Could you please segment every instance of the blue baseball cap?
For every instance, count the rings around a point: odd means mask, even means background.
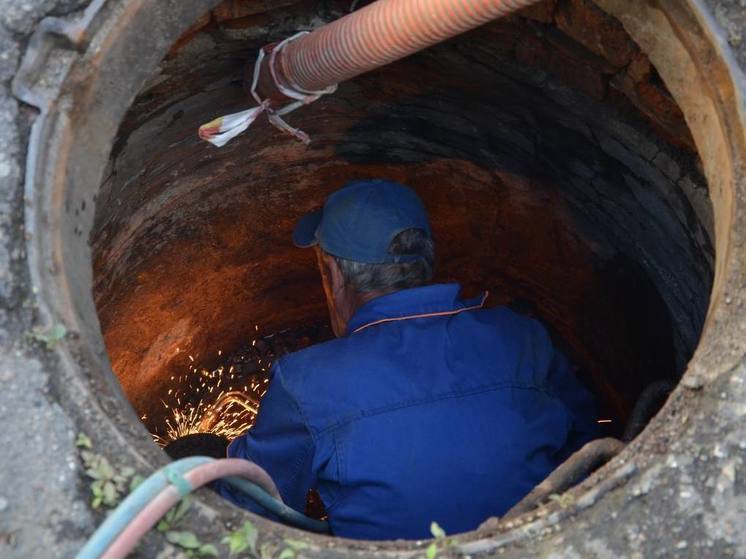
[[[296,225],[293,235],[294,244],[299,247],[310,247],[318,244],[325,252],[344,259],[365,263],[391,263],[412,261],[418,259],[420,255],[393,255],[389,253],[390,242],[402,231],[414,228],[421,229],[431,235],[427,214],[421,200],[412,189],[396,182],[378,179],[351,182],[329,196],[323,208],[302,217]]]

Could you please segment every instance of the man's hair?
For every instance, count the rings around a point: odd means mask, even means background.
[[[390,292],[424,285],[432,279],[434,266],[434,244],[428,233],[421,229],[412,228],[402,231],[392,241],[389,246],[388,253],[394,255],[415,255],[420,258],[406,262],[375,264],[365,263],[334,257],[339,266],[346,284],[351,286],[357,293],[382,292]]]

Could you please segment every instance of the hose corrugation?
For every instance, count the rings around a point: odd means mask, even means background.
[[[283,73],[290,83],[308,91],[318,91],[399,59],[534,3],[539,0],[379,0],[286,45],[281,58]]]

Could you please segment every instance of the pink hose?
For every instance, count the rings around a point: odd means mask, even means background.
[[[379,0],[359,10],[324,26],[309,34],[289,43],[282,51],[279,62],[282,76],[292,88],[308,91],[319,91],[409,55],[531,4],[535,4],[539,0]]]
[[[139,540],[182,498],[175,486],[169,485],[139,513],[117,537],[102,555],[100,559],[123,559],[133,550]],[[233,476],[243,477],[257,484],[273,497],[279,500],[280,496],[276,486],[271,478],[262,468],[251,462],[239,459],[223,459],[199,466],[186,473],[184,477],[195,489],[217,479]]]

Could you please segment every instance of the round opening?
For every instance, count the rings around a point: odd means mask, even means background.
[[[194,2],[169,10],[155,3],[126,14],[91,11],[92,47],[39,134],[47,143],[35,178],[45,186],[29,194],[30,206],[32,278],[46,303],[41,312],[62,319],[78,335],[63,345],[69,367],[78,367],[90,398],[111,416],[111,428],[139,458],[162,461],[119,397],[119,387],[150,431],[167,437],[169,390],[192,390],[180,377],[195,368],[209,371],[276,355],[328,337],[326,309],[312,254],[293,247],[289,237],[295,221],[349,179],[384,176],[413,186],[428,207],[437,244],[437,281],[459,281],[468,295],[489,288],[493,304],[510,304],[542,319],[566,349],[602,403],[608,434],[619,435],[640,392],[655,380],[679,380],[699,344],[713,288],[724,282],[731,216],[733,143],[711,124],[732,108],[702,85],[702,73],[728,71],[703,54],[710,46],[696,19],[684,6],[666,14],[654,6],[632,8],[607,1],[546,2],[345,84],[334,94],[292,114],[287,120],[310,134],[313,142],[306,148],[262,121],[220,150],[201,142],[195,133],[201,123],[248,107],[240,82],[244,65],[262,45],[340,16],[338,7],[320,9],[308,3]],[[99,373],[108,356],[118,384]],[[105,21],[118,21],[118,34],[109,36]],[[56,164],[63,181],[50,179]],[[717,98],[719,103],[701,104],[701,97]]]
[[[472,297],[487,288],[493,305],[510,304],[541,318],[565,345],[601,401],[609,433],[619,435],[639,394],[650,382],[680,377],[696,346],[708,305],[713,269],[712,212],[696,151],[682,114],[651,63],[618,22],[591,3],[545,4],[537,11],[501,20],[343,85],[333,94],[287,118],[314,139],[308,147],[284,136],[264,121],[220,150],[204,143],[194,134],[199,124],[243,109],[249,104],[240,79],[244,65],[263,44],[295,29],[306,28],[318,12],[296,5],[256,15],[229,9],[230,3],[219,6],[177,43],[139,94],[121,124],[97,204],[92,237],[95,299],[112,366],[128,398],[153,432],[165,437],[164,414],[172,419],[205,398],[213,379],[193,381],[194,371],[232,371],[220,388],[254,385],[275,354],[328,338],[326,307],[313,255],[291,245],[293,223],[348,180],[375,177],[396,179],[417,189],[430,214],[438,251],[436,281],[458,281]]]
[[[298,4],[255,14],[253,3],[228,2],[212,11],[176,43],[136,98],[120,127],[97,203],[93,230],[94,296],[112,366],[130,402],[160,443],[209,427],[233,436],[248,425],[266,385],[266,368],[281,353],[329,338],[325,302],[312,253],[292,247],[291,231],[299,216],[321,205],[328,194],[352,179],[382,177],[413,186],[429,210],[437,246],[436,281],[459,281],[468,297],[489,289],[491,305],[510,305],[543,320],[567,351],[601,401],[600,420],[609,435],[620,436],[635,402],[645,387],[660,380],[678,380],[693,353],[704,322],[713,275],[712,211],[694,144],[682,114],[649,59],[616,20],[591,3],[547,3],[521,15],[506,18],[340,86],[337,92],[287,118],[313,138],[309,147],[283,135],[263,120],[221,150],[204,143],[195,134],[200,124],[250,105],[240,82],[245,64],[263,44],[332,16]],[[252,405],[241,408],[234,394],[249,391]]]

